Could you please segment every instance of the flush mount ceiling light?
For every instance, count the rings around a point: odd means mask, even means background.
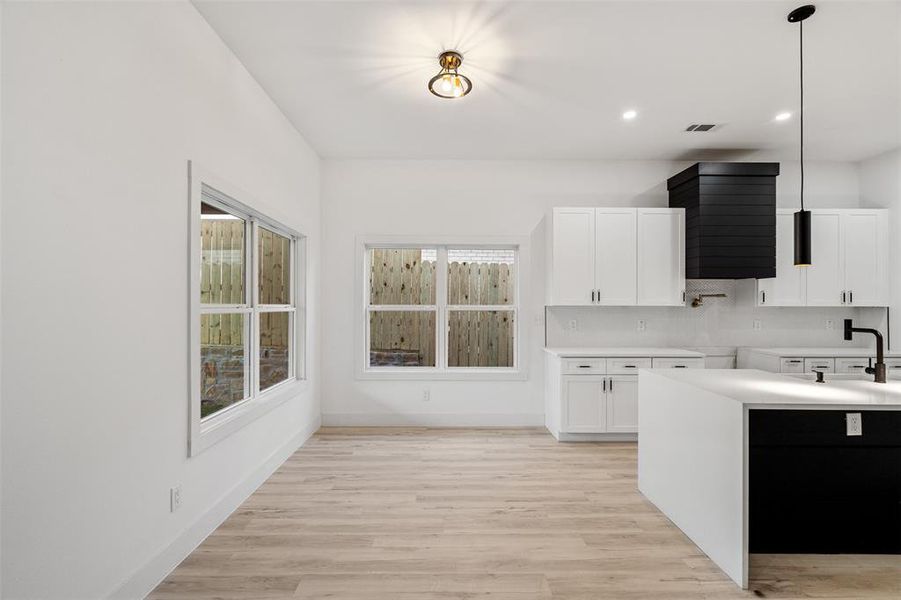
[[[462,55],[454,51],[446,51],[439,55],[438,60],[442,70],[429,80],[428,87],[430,92],[436,96],[443,98],[459,98],[468,94],[472,88],[472,83],[469,78],[457,72],[463,60]]]
[[[637,116],[637,111],[633,110],[628,110],[623,113],[622,118],[625,120],[631,120],[636,118]]]
[[[799,54],[800,108],[799,112],[800,132],[800,210],[794,214],[794,265],[801,267],[811,266],[811,217],[810,212],[804,209],[804,96],[803,25],[803,21],[813,15],[816,9],[814,5],[804,5],[790,12],[787,19],[790,23],[799,23]]]
[[[783,121],[787,120],[791,118],[792,114],[791,112],[781,112],[776,115],[774,119],[777,121]]]

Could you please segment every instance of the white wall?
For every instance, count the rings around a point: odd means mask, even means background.
[[[656,161],[583,162],[571,161],[492,161],[324,160],[323,165],[323,255],[329,267],[323,271],[323,422],[341,424],[543,424],[543,407],[540,346],[544,336],[543,325],[531,318],[520,321],[531,332],[530,381],[489,383],[355,380],[352,357],[360,348],[352,322],[357,300],[354,295],[354,236],[367,234],[480,235],[529,235],[553,206],[605,205],[612,206],[667,206],[666,179],[691,164]],[[807,197],[811,207],[858,207],[857,165],[840,163],[814,163],[807,166]],[[549,321],[549,342],[560,338],[568,310],[576,310],[597,322],[585,329],[585,340],[603,341],[598,323],[616,323],[623,328],[615,344],[640,343],[652,339],[655,325],[644,339],[630,333],[639,310],[650,319],[669,318],[669,309],[588,309],[552,309]],[[779,206],[797,205],[798,164],[784,162],[777,186]],[[744,337],[718,333],[713,323],[704,340],[706,344],[727,344]],[[810,315],[811,341],[817,340],[827,312],[813,311]],[[685,310],[680,331],[690,331],[702,313]],[[536,292],[527,306],[537,315],[542,313],[543,298],[537,281]],[[794,320],[787,312],[784,320],[773,320],[771,311],[765,319],[774,327]],[[734,328],[751,327],[750,319],[737,316]],[[533,247],[533,259],[542,260],[543,247]],[[422,389],[431,389],[431,401],[423,402]],[[689,336],[673,337],[674,342],[689,343]]]
[[[187,161],[191,159],[262,201],[259,206],[310,236],[311,336],[318,338],[319,159],[191,5],[186,2],[106,3],[28,3],[5,3],[2,27],[3,114],[2,315],[2,548],[3,598],[88,598],[141,596],[318,425],[319,412],[316,352],[309,370],[313,381],[286,403],[193,459],[186,458],[188,387],[188,316]],[[183,507],[169,513],[169,488],[181,483]]]
[[[890,317],[892,350],[901,347],[901,263],[897,259],[901,254],[901,149],[895,149],[860,163],[860,185],[862,206],[871,207],[890,208],[890,246],[889,273],[891,284],[891,297]],[[881,328],[885,326],[883,321],[874,325]]]

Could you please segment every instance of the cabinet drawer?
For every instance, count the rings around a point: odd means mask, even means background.
[[[781,366],[780,373],[804,373],[804,361],[800,358],[781,358]]]
[[[637,374],[638,369],[652,368],[652,362],[651,358],[613,358],[607,360],[607,373],[612,375],[617,374]]]
[[[808,373],[815,369],[816,370],[826,372],[835,372],[835,358],[808,358],[804,360],[804,371]]]
[[[865,369],[869,363],[869,359],[865,357],[859,358],[839,358],[835,359],[835,372],[842,374],[865,374]]]
[[[562,360],[562,373],[567,374],[606,374],[606,359],[600,358],[568,358]]]
[[[704,368],[704,358],[653,358],[652,364],[654,368]]]
[[[889,378],[897,379],[901,379],[901,358],[890,358],[885,360],[887,368],[887,374]]]

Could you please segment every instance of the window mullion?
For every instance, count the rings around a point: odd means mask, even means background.
[[[252,387],[252,397],[256,397],[259,393],[259,340],[259,264],[260,258],[257,251],[258,246],[259,226],[258,221],[252,218],[250,225],[251,229],[250,242],[248,246],[248,257],[247,264],[251,265],[248,279],[249,283],[249,299],[252,309],[250,332],[249,355],[247,363],[250,367]]]
[[[437,251],[436,293],[436,307],[437,311],[436,318],[436,355],[437,359],[436,366],[440,369],[447,369],[448,360],[447,339],[448,316],[447,311],[447,281],[448,275],[447,248],[443,246],[438,246]]]

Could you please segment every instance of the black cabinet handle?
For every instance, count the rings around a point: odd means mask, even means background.
[[[603,386],[603,392],[606,393],[606,385],[607,381],[605,378],[602,382]]]
[[[852,304],[853,304],[853,291],[850,291],[849,294],[849,303]]]
[[[765,304],[766,300],[766,293],[764,290],[762,293],[762,304]]]
[[[686,366],[684,365],[674,365],[673,368],[686,368]]]
[[[842,304],[845,304],[846,302],[846,293],[844,290],[842,293]]]
[[[610,379],[609,388],[610,392],[613,392],[613,380],[612,378]]]
[[[595,290],[592,290],[591,294],[592,298],[592,302],[595,302]]]
[[[636,365],[623,365],[624,368],[637,368]]]
[[[587,368],[591,368],[591,365],[578,365],[578,368],[586,369]]]

